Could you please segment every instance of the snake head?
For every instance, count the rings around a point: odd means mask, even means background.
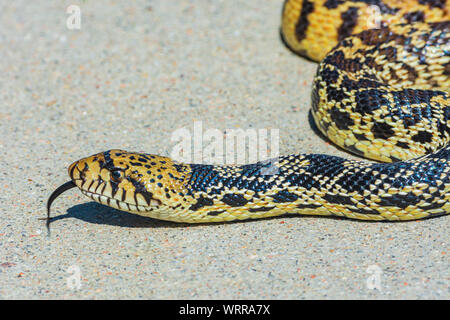
[[[152,216],[152,211],[168,211],[178,205],[182,194],[181,190],[183,186],[183,171],[175,168],[173,160],[169,158],[150,154],[128,152],[123,150],[109,150],[78,160],[69,166],[68,171],[73,182],[83,193],[97,202],[117,209],[142,215]]]

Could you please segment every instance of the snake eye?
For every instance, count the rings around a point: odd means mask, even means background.
[[[118,170],[115,170],[111,172],[111,179],[115,182],[120,182],[122,179],[122,171]]]

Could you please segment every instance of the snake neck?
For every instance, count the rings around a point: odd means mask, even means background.
[[[450,186],[446,161],[450,154],[449,146],[417,161],[390,163],[372,163],[364,161],[355,161],[327,155],[293,155],[281,157],[272,161],[232,167],[201,165],[188,165],[191,171],[190,177],[185,186],[186,194],[189,204],[182,204],[174,218],[189,217],[189,222],[216,221],[265,217],[288,212],[293,213],[333,215],[364,219],[383,220],[416,219],[431,214],[438,215],[443,214],[450,209],[448,201]],[[445,181],[433,179],[437,176],[446,176]]]

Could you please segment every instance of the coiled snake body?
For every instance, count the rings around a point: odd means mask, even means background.
[[[275,160],[240,166],[224,166],[178,163],[167,157],[116,150],[110,150],[77,161],[69,167],[70,181],[58,188],[51,196],[48,203],[48,220],[52,201],[62,192],[77,185],[85,195],[98,202],[121,210],[159,219],[181,222],[213,222],[274,216],[289,213],[342,216],[366,220],[409,220],[442,215],[450,212],[449,146],[450,134],[450,98],[448,93],[450,81],[450,20],[446,1],[432,0],[383,1],[379,0],[287,0],[283,8],[282,37],[292,50],[313,60],[321,61],[313,84],[312,97],[312,113],[319,130],[337,145],[351,152],[383,163],[351,160],[320,154],[282,156]],[[377,24],[377,28],[369,29],[369,20]]]

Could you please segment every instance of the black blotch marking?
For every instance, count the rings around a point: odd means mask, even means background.
[[[354,137],[359,141],[370,140],[363,134],[353,133]]]
[[[341,44],[344,47],[351,47],[353,46],[353,42],[352,39],[346,39],[342,41]]]
[[[357,23],[358,19],[358,8],[356,7],[349,7],[347,11],[343,12],[342,11],[341,17],[343,21],[341,25],[338,30],[338,40],[340,41],[353,33],[353,30]]]
[[[424,12],[419,10],[418,11],[410,12],[406,13],[403,17],[407,20],[408,23],[417,22],[423,22],[425,18]]]
[[[301,42],[306,36],[306,31],[309,25],[309,21],[308,18],[309,14],[313,12],[314,10],[314,5],[311,1],[305,0],[303,3],[302,9],[297,23],[295,29],[295,33],[297,40],[297,41]]]
[[[150,156],[147,154],[140,154],[140,157],[144,158],[149,161],[150,160]]]
[[[105,168],[105,161],[101,160],[99,160],[99,166],[101,169]],[[124,163],[119,163],[122,164]]]
[[[189,208],[189,209],[193,211],[195,211],[203,207],[208,206],[212,206],[214,203],[212,199],[208,198],[206,198],[201,195],[197,200],[198,201]]]
[[[274,199],[272,200],[277,203],[292,202],[298,199],[298,196],[295,194],[291,193],[287,191],[282,190],[276,194],[270,196]]]
[[[323,63],[332,65],[338,68],[336,69],[349,71],[353,73],[361,70],[363,66],[359,58],[349,59],[351,58],[345,58],[343,51],[334,51],[334,52],[326,56]],[[332,83],[336,82],[337,78],[338,78],[339,74],[327,72],[328,68],[321,71],[321,75],[325,82],[326,81]]]
[[[388,46],[388,47],[378,49],[380,57],[382,55],[384,55],[385,56],[387,61],[396,61],[397,55],[397,48],[396,48],[392,46]],[[373,62],[374,62],[374,60],[370,61]]]
[[[382,71],[384,70],[384,66],[376,62],[374,57],[366,56],[365,59],[365,65],[378,71]],[[371,50],[364,51],[360,49],[358,49],[357,52],[358,53],[366,55],[366,54],[370,53]]]
[[[136,166],[141,166],[143,165],[139,162],[130,162],[131,165]]]
[[[399,141],[396,143],[396,147],[397,146],[404,149],[409,149],[409,145],[408,144],[404,142]]]
[[[329,67],[325,67],[320,73],[320,75],[323,80],[328,83],[336,83],[339,77],[339,73],[335,67],[334,70],[330,70],[330,68]]]
[[[140,157],[139,156],[138,161],[140,161],[146,163],[147,161],[147,159]]]
[[[330,110],[330,114],[331,118],[336,125],[340,130],[349,130],[350,126],[354,125],[354,121],[351,118],[349,113],[340,110],[335,106]]]
[[[351,197],[346,197],[338,195],[326,194],[324,197],[323,195],[323,199],[331,203],[338,204],[349,205],[353,205],[355,204],[351,201]]]
[[[296,206],[298,207],[296,208],[303,209],[315,209],[321,207],[322,207],[322,205],[310,204],[300,204]]]
[[[136,198],[136,193],[140,193],[143,196],[147,203],[149,205],[153,195],[151,192],[147,191],[146,187],[145,189],[145,184],[139,181],[132,178],[128,178],[128,180],[132,183],[135,188],[135,195],[134,195]],[[123,195],[125,195],[125,191],[124,190]],[[137,205],[137,200],[136,203]]]
[[[236,207],[243,206],[248,203],[248,200],[244,198],[244,196],[240,194],[227,194],[220,200],[226,204],[230,205],[232,207]]]
[[[444,9],[446,5],[446,0],[419,0],[419,3],[424,5],[428,5],[431,8],[437,8]]]
[[[402,68],[403,70],[407,70],[408,74],[408,80],[409,80],[413,82],[417,79],[418,75],[417,71],[412,67],[404,63],[402,63]]]
[[[392,8],[387,5],[381,0],[327,0],[324,4],[325,7],[329,9],[335,9],[340,5],[342,4],[351,2],[356,3],[364,3],[368,5],[374,5],[378,7],[381,13],[385,14],[389,14],[393,15],[400,10],[397,8]]]
[[[420,197],[418,197],[411,192],[408,193],[404,195],[400,194],[394,194],[389,197],[385,197],[381,196],[380,199],[379,205],[388,207],[391,206],[395,206],[404,209],[410,205],[414,205],[420,202],[421,201]]]
[[[344,0],[327,0],[324,5],[326,8],[331,9],[336,9],[337,7],[345,2]]]
[[[395,41],[395,43],[399,45],[403,45],[412,39],[404,36],[405,35],[397,34],[393,33],[390,29],[386,27],[386,28],[377,29],[373,29],[362,31],[354,36],[360,38],[363,43],[367,45],[376,45],[386,43],[391,41]]]
[[[393,136],[395,133],[392,127],[388,124],[383,122],[384,123],[380,123],[376,122],[377,123],[374,123],[371,129],[371,131],[374,135],[375,138],[387,139]]]
[[[413,141],[421,143],[429,143],[432,141],[432,137],[433,137],[432,133],[424,131],[419,131],[417,134],[411,137]]]
[[[357,91],[356,90],[354,94],[356,103],[355,112],[359,113],[363,116],[367,114],[373,114],[374,111],[379,109],[381,106],[386,105],[386,106],[390,104],[389,100],[383,96],[384,93],[388,93],[384,90],[370,89],[369,90]]]
[[[207,213],[207,215],[212,216],[216,216],[220,214],[225,212],[225,210],[221,210],[223,211],[212,211]]]

